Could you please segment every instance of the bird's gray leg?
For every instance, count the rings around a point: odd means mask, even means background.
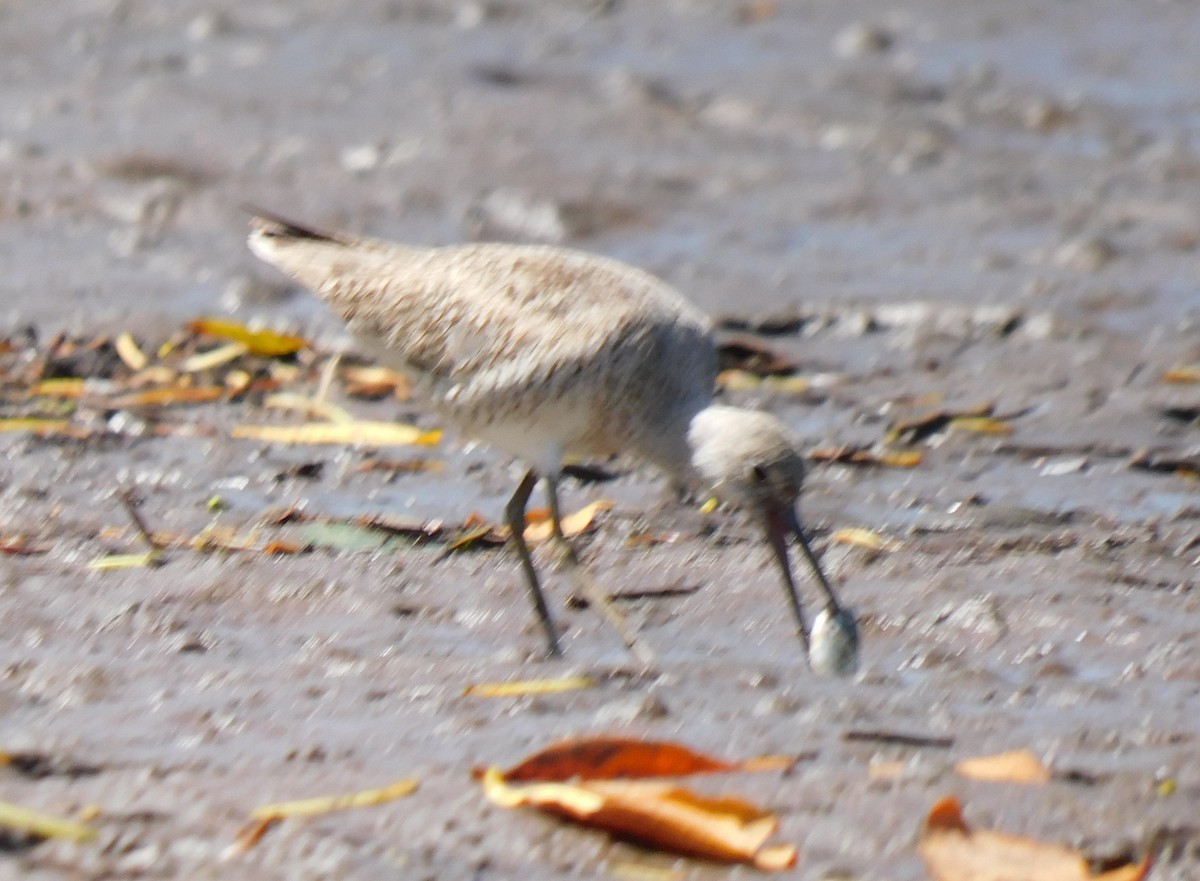
[[[538,478],[537,473],[531,469],[525,475],[507,504],[506,509],[506,519],[510,532],[510,540],[519,557],[521,565],[537,615],[545,631],[549,655],[556,657],[561,655],[556,629],[550,615],[524,534],[526,522],[526,506]]]
[[[617,633],[628,650],[649,667],[655,662],[654,654],[638,637],[623,614],[615,606],[604,589],[591,575],[581,562],[572,545],[563,532],[558,495],[558,477],[546,477],[547,494],[551,517],[552,539],[562,554],[562,559],[568,572],[587,601],[600,611],[610,625]]]

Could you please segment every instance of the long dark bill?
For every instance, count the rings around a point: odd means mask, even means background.
[[[796,620],[799,634],[807,660],[810,652],[810,635],[803,608],[792,576],[787,544],[789,534],[795,534],[792,524],[796,517],[785,507],[769,506],[766,512],[766,531],[769,544],[773,552],[780,569],[786,593]]]
[[[825,574],[812,548],[804,530],[793,508],[789,507],[784,509],[783,516],[786,528],[796,539],[827,599],[831,613],[837,613],[843,609],[829,580]]]

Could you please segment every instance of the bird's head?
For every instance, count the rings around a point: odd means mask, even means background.
[[[742,508],[759,518],[780,569],[801,638],[814,669],[838,673],[852,672],[857,663],[858,630],[852,615],[842,608],[812,549],[796,512],[805,476],[805,465],[794,436],[780,420],[768,413],[712,404],[692,418],[688,438],[694,470],[721,499]],[[820,639],[813,641],[792,577],[787,542],[795,538],[826,597],[824,609],[817,619]]]

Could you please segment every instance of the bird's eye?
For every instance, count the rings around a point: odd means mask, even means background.
[[[767,474],[765,469],[759,465],[754,465],[751,470],[751,475],[753,480],[758,483],[765,483],[767,480]]]

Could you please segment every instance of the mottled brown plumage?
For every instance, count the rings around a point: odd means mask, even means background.
[[[440,415],[458,428],[525,461],[531,468],[507,507],[512,534],[551,653],[558,654],[558,641],[520,527],[528,497],[539,475],[546,478],[557,525],[557,479],[565,459],[625,453],[647,460],[681,483],[702,482],[761,517],[781,567],[802,640],[809,645],[809,633],[788,567],[785,539],[790,532],[798,538],[825,591],[827,609],[852,631],[793,514],[805,471],[793,438],[775,416],[712,403],[717,359],[709,319],[664,282],[643,271],[603,257],[554,247],[507,244],[474,244],[437,248],[423,248],[317,232],[276,219],[259,217],[249,240],[251,250],[325,299],[378,361],[407,372]],[[568,549],[572,569],[630,644],[636,642]]]

